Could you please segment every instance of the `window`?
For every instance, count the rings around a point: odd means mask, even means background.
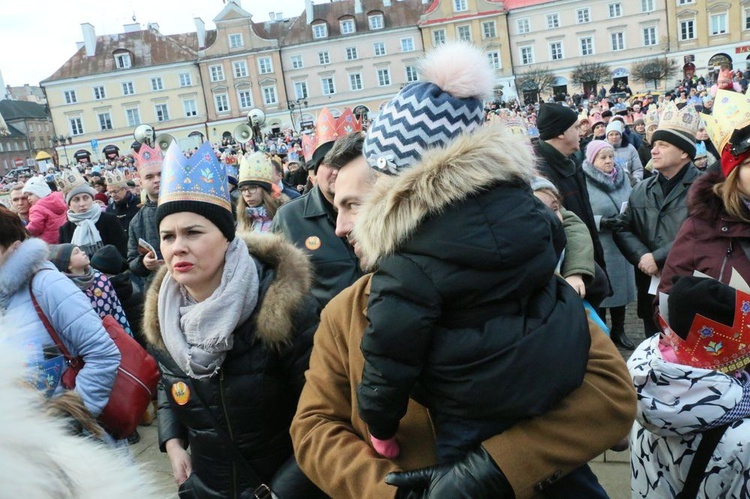
[[[265,105],[274,105],[278,103],[277,97],[276,90],[275,86],[262,86],[262,92]]]
[[[453,7],[455,12],[463,12],[468,10],[467,1],[468,0],[453,0]]]
[[[562,42],[553,42],[549,43],[549,47],[550,59],[554,61],[563,59]]]
[[[158,122],[164,122],[169,120],[169,115],[168,108],[167,104],[155,104],[155,111],[156,117]]]
[[[321,87],[323,95],[330,95],[335,94],[335,87],[333,77],[321,78]]]
[[[547,14],[546,19],[546,21],[547,29],[551,29],[560,27],[559,19],[559,15],[557,13],[553,13],[551,14]]]
[[[611,50],[616,51],[624,50],[624,34],[621,32],[611,33]]]
[[[678,0],[678,5],[685,5],[694,3],[694,0]]]
[[[326,38],[327,36],[327,25],[323,23],[321,23],[312,26],[313,32],[313,36],[315,39]]]
[[[120,69],[127,69],[131,67],[131,63],[130,54],[126,53],[123,53],[115,55],[115,59],[116,67]]]
[[[222,81],[224,80],[223,65],[215,65],[209,67],[210,77],[210,82]]]
[[[354,20],[348,19],[350,20],[345,20],[340,22],[340,26],[341,34],[350,34],[355,32],[355,25]]]
[[[363,87],[361,75],[360,73],[349,73],[349,82],[350,90],[354,91],[361,90]]]
[[[291,59],[292,69],[300,69],[304,67],[303,64],[303,60],[301,55],[295,55],[297,56],[292,56]]]
[[[328,50],[323,52],[319,52],[319,62],[321,65],[325,65],[330,63],[330,59]]]
[[[243,41],[242,34],[238,33],[234,34],[230,34],[229,37],[229,44],[230,48],[239,48],[243,46]]]
[[[491,52],[488,52],[487,55],[490,66],[494,68],[495,69],[501,69],[500,56],[499,52],[495,51]]]
[[[186,117],[197,116],[197,108],[196,101],[192,99],[183,100],[183,107]]]
[[[582,23],[587,23],[591,22],[590,13],[590,9],[588,8],[577,9],[577,23],[581,24]]]
[[[520,34],[525,34],[530,32],[530,23],[528,18],[523,18],[525,19],[520,19],[516,21],[517,27],[517,33]]]
[[[437,29],[439,30],[435,30],[432,32],[433,38],[433,44],[436,46],[442,44],[444,44],[446,40],[446,35],[445,30],[441,29]]]
[[[230,111],[229,102],[227,94],[220,93],[222,94],[214,94],[214,98],[215,108],[218,113],[224,113]]]
[[[37,132],[41,132],[41,124],[39,123],[37,123]]]
[[[744,29],[746,30],[750,29],[750,11],[746,10],[744,12],[745,20],[744,25]]]
[[[405,67],[406,77],[406,81],[409,82],[414,82],[419,81],[417,68],[414,66],[407,66]]]
[[[457,29],[457,37],[461,40],[470,42],[471,40],[471,31],[470,26],[458,26]]]
[[[655,10],[654,1],[655,0],[642,0],[641,3],[641,8],[642,12],[651,12]]]
[[[381,42],[377,42],[373,44],[374,50],[374,55],[377,56],[382,56],[386,55],[385,43]]]
[[[656,45],[657,43],[656,31],[656,27],[649,27],[643,29],[643,46],[649,46]]]
[[[216,106],[216,113],[225,113],[229,111],[229,97],[225,94],[214,94],[214,103]]]
[[[141,122],[139,110],[138,108],[131,108],[125,110],[127,123],[129,127],[133,127],[139,125]]]
[[[309,97],[308,87],[306,81],[299,82],[294,82],[295,98],[298,99],[305,99]]]
[[[238,93],[238,97],[240,108],[249,108],[253,107],[252,91],[248,90],[239,90]]]
[[[401,51],[404,52],[410,52],[415,50],[414,43],[414,39],[410,37],[408,38],[404,38],[400,40],[401,44]]]
[[[179,83],[180,87],[185,87],[190,86],[192,85],[192,81],[190,73],[180,73],[179,76]]]
[[[109,112],[99,113],[97,114],[99,125],[99,130],[110,130],[113,128],[112,123],[111,116]]]
[[[356,47],[348,47],[350,48],[346,48],[346,60],[354,60],[358,59],[358,52]]]
[[[684,21],[680,21],[680,40],[687,40],[695,38],[695,20],[686,20]]]
[[[71,135],[75,136],[84,134],[84,130],[82,125],[82,121],[80,117],[69,118],[69,123],[70,127]]]
[[[246,61],[236,61],[232,63],[233,67],[233,73],[235,78],[240,78],[247,77],[248,75],[247,65]]]
[[[258,59],[258,66],[260,74],[268,74],[273,72],[273,68],[272,61],[270,57],[263,57]]]
[[[487,22],[482,22],[482,35],[484,39],[496,38],[496,25],[495,21],[491,21]]]
[[[135,94],[134,90],[134,86],[132,82],[124,82],[121,84],[123,96],[124,95],[131,95]]]
[[[387,68],[382,69],[378,69],[377,72],[378,82],[379,86],[387,86],[391,84],[390,70]]]
[[[522,65],[534,64],[534,57],[533,46],[526,46],[520,48],[521,60]]]
[[[609,4],[609,17],[611,18],[620,17],[622,16],[622,12],[621,5],[620,3],[611,3],[613,4]]]
[[[65,101],[68,105],[69,104],[77,103],[77,98],[76,93],[73,89],[68,91],[64,91],[64,95]]]
[[[379,14],[377,15],[372,15],[368,17],[369,28],[372,30],[376,30],[381,29],[384,27],[383,20],[383,16]]]
[[[156,91],[163,90],[163,82],[161,77],[153,77],[155,78],[151,78],[151,85],[152,91]]]
[[[105,87],[103,86],[95,86],[97,87],[93,87],[93,92],[95,101],[96,100],[101,100],[106,98]]]
[[[580,55],[583,56],[594,55],[593,45],[593,41],[592,37],[584,37],[579,39],[580,49]]]
[[[727,13],[721,13],[719,14],[711,15],[710,18],[711,35],[718,35],[727,33]]]

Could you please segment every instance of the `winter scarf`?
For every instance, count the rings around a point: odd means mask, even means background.
[[[167,272],[159,292],[158,303],[158,316],[163,338],[167,349],[178,365],[188,375],[196,379],[211,377],[218,372],[227,354],[233,347],[233,333],[237,326],[245,322],[253,312],[258,301],[259,289],[258,271],[245,242],[236,236],[227,249],[220,285],[211,296],[201,302],[194,302],[185,289]]]
[[[86,271],[85,275],[81,275],[66,273],[65,274],[69,279],[75,283],[78,288],[84,291],[90,287],[93,283],[95,279],[95,275],[94,270],[90,265]]]
[[[91,256],[95,251],[103,246],[102,240],[98,230],[95,225],[98,221],[102,211],[98,204],[93,203],[89,209],[83,213],[75,213],[69,209],[67,215],[68,220],[76,225],[72,238],[71,243],[81,248],[87,255]]]
[[[623,171],[615,167],[611,173],[605,173],[599,170],[587,160],[585,160],[582,167],[587,181],[603,191],[608,193],[620,189],[627,178]]]
[[[267,232],[271,230],[272,220],[268,215],[266,209],[263,205],[255,207],[250,207],[246,208],[246,214],[248,219],[248,223],[253,232]]]

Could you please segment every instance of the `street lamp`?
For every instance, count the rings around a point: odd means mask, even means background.
[[[66,166],[69,165],[69,159],[67,155],[66,144],[72,144],[72,136],[66,136],[62,135],[53,137],[52,141],[54,146],[62,145],[64,150],[64,154],[66,162]]]
[[[303,113],[304,108],[308,106],[308,102],[307,99],[297,99],[294,101],[288,103],[288,107],[292,121],[293,128],[297,129],[294,124],[294,111],[296,108],[299,112],[299,123],[301,124]]]

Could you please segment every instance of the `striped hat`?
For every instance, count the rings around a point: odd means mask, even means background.
[[[651,142],[662,141],[669,143],[687,153],[691,160],[695,158],[696,152],[696,141],[695,136],[697,132],[700,119],[697,112],[691,102],[679,110],[673,101],[666,104],[657,129],[652,136]]]
[[[419,161],[427,149],[446,145],[462,134],[471,132],[482,125],[484,120],[483,99],[492,95],[494,84],[494,72],[483,52],[467,42],[451,42],[442,45],[429,53],[421,63],[420,72],[421,81],[413,83],[403,88],[391,101],[387,103],[368,129],[363,148],[363,153],[370,166],[384,173],[395,174]]]

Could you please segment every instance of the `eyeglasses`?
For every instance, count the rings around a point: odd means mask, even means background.
[[[239,189],[241,193],[248,193],[253,194],[257,192],[260,188],[261,187],[256,185],[253,185],[249,186],[244,186]]]
[[[107,192],[112,195],[116,195],[120,193],[123,189],[121,188],[117,189],[111,189]]]

